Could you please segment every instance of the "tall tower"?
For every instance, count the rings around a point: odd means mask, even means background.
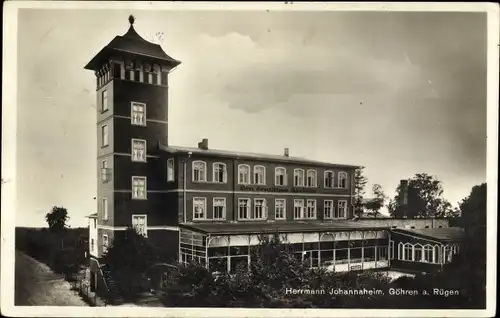
[[[98,175],[97,198],[98,211],[97,216],[96,229],[90,231],[90,254],[99,258],[117,233],[132,225],[147,236],[147,226],[156,210],[161,209],[162,198],[157,195],[162,186],[161,170],[162,165],[161,158],[155,153],[158,143],[168,144],[168,73],[181,63],[167,55],[159,45],[146,41],[133,28],[135,17],[129,16],[130,27],[124,35],[117,36],[94,56],[84,69],[95,71],[97,99],[97,171]]]

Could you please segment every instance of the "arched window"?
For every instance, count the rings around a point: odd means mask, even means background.
[[[407,260],[408,261],[413,260],[413,248],[412,244],[408,243],[404,244],[404,251],[403,260]]]
[[[275,185],[280,186],[285,186],[287,183],[286,169],[282,167],[279,167],[275,168]]]
[[[294,186],[295,186],[299,187],[304,186],[304,170],[302,169],[294,169]]]
[[[413,248],[413,261],[420,262],[424,261],[423,260],[423,249],[422,245],[419,244],[415,244]]]
[[[192,164],[193,170],[192,168],[193,172],[192,180],[195,182],[205,182],[206,180],[206,163],[202,161],[194,161]]]
[[[425,262],[432,263],[433,261],[433,256],[434,250],[432,246],[430,245],[426,245],[424,246],[423,261]]]
[[[226,164],[217,162],[218,163],[213,163],[213,182],[222,183],[228,182],[227,181],[227,175],[226,168]]]
[[[331,171],[325,171],[324,174],[324,187],[327,188],[333,188],[334,186],[334,173]]]
[[[255,166],[254,169],[254,183],[258,185],[264,185],[266,184],[265,171],[265,167],[263,166]]]
[[[241,164],[238,167],[238,183],[241,184],[250,184],[250,167],[249,165]]]
[[[316,187],[317,185],[317,174],[315,170],[308,170],[307,173],[307,186],[310,187]]]
[[[340,188],[347,188],[347,173],[345,172],[339,172],[338,176],[338,180],[337,187]]]
[[[401,241],[398,245],[398,254],[397,258],[400,260],[404,260],[404,245]]]
[[[437,263],[440,264],[441,262],[441,258],[440,247],[439,245],[435,245],[433,249],[434,250],[434,254],[433,263]]]

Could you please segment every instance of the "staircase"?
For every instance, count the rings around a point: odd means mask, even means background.
[[[120,294],[120,291],[114,279],[113,278],[108,266],[106,264],[102,264],[100,268],[102,273],[102,276],[107,288],[107,298],[111,305],[119,305],[124,303],[123,299]]]

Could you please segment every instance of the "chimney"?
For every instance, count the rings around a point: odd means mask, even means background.
[[[208,150],[208,139],[204,138],[203,140],[202,138],[202,141],[198,143],[198,148],[204,150]]]
[[[289,157],[289,148],[285,148],[284,151],[284,155],[285,157]]]

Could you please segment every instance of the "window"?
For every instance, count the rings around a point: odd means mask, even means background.
[[[304,170],[300,169],[295,169],[294,172],[294,186],[304,186]]]
[[[423,261],[425,262],[432,263],[433,261],[433,247],[429,245],[426,245],[424,248]]]
[[[205,182],[206,180],[206,163],[202,161],[194,161],[193,164],[193,177],[192,177],[194,182]]]
[[[307,186],[310,187],[316,187],[317,185],[317,176],[316,171],[312,170],[308,170],[307,173]]]
[[[347,173],[343,172],[340,172],[338,175],[338,183],[337,187],[342,188],[347,188]]]
[[[227,166],[223,163],[214,163],[213,166],[213,182],[223,183],[227,182],[226,167]]]
[[[101,143],[102,147],[105,147],[109,145],[108,125],[103,125],[101,128]]]
[[[95,243],[94,239],[91,239],[90,242],[91,242],[90,244],[90,248],[91,252],[93,252],[95,248]]]
[[[103,198],[102,199],[102,216],[103,220],[108,220],[108,201],[106,197],[105,197]]]
[[[206,215],[205,213],[206,209],[206,199],[204,198],[193,198],[193,218],[194,220],[201,219],[205,219]]]
[[[275,219],[285,219],[286,213],[286,200],[284,199],[276,199],[275,202]]]
[[[287,184],[286,169],[281,167],[277,167],[279,168],[275,168],[275,185],[280,186],[284,186]]]
[[[131,108],[132,115],[131,117],[132,125],[135,125],[146,126],[146,105],[142,103],[132,102],[132,110]]]
[[[307,205],[306,214],[304,217],[304,218],[311,219],[315,219],[316,217],[316,200],[307,200]]]
[[[250,217],[250,208],[251,206],[250,199],[238,199],[238,218],[241,219],[249,219]]]
[[[103,160],[101,163],[101,179],[103,183],[104,183],[108,182],[110,178],[109,177],[109,172],[107,160]]]
[[[146,162],[146,140],[134,139],[132,139],[132,161],[139,162]]]
[[[333,188],[334,186],[334,173],[331,171],[325,171],[324,174],[324,187],[327,188]]]
[[[226,199],[224,198],[214,198],[213,201],[213,219],[225,219],[226,203]]]
[[[347,216],[347,201],[345,200],[341,200],[339,201],[338,202],[338,208],[335,214],[335,218],[346,218]]]
[[[147,216],[145,215],[132,215],[132,226],[136,231],[139,235],[147,236]]]
[[[294,202],[294,218],[297,219],[302,219],[304,214],[304,200],[299,199],[295,199]]]
[[[132,178],[132,199],[146,199],[146,192],[147,194],[146,188],[147,184],[146,177],[142,177],[134,176]]]
[[[108,235],[104,234],[103,235],[103,242],[102,247],[103,247],[102,249],[103,253],[106,253],[108,248],[109,242]]]
[[[422,247],[421,245],[418,245],[414,246],[414,255],[413,260],[417,262],[422,262],[423,253],[422,252]]]
[[[264,185],[266,184],[265,179],[265,167],[261,166],[255,166],[254,169],[254,183],[260,185]]]
[[[171,158],[167,160],[167,181],[174,181],[175,176],[174,171],[174,160],[175,159]]]
[[[238,168],[238,183],[241,184],[249,184],[250,178],[250,167],[247,165],[239,165]]]
[[[412,254],[413,248],[414,247],[410,244],[406,244],[405,243],[403,252],[404,252],[403,256],[403,260],[412,260],[413,256]]]
[[[266,200],[264,199],[255,199],[254,202],[254,213],[252,216],[253,219],[261,219],[265,218],[266,206]]]
[[[333,200],[325,200],[324,203],[324,218],[327,219],[331,219],[333,216]]]
[[[102,112],[104,112],[108,110],[108,94],[107,90],[104,90],[102,93]]]

